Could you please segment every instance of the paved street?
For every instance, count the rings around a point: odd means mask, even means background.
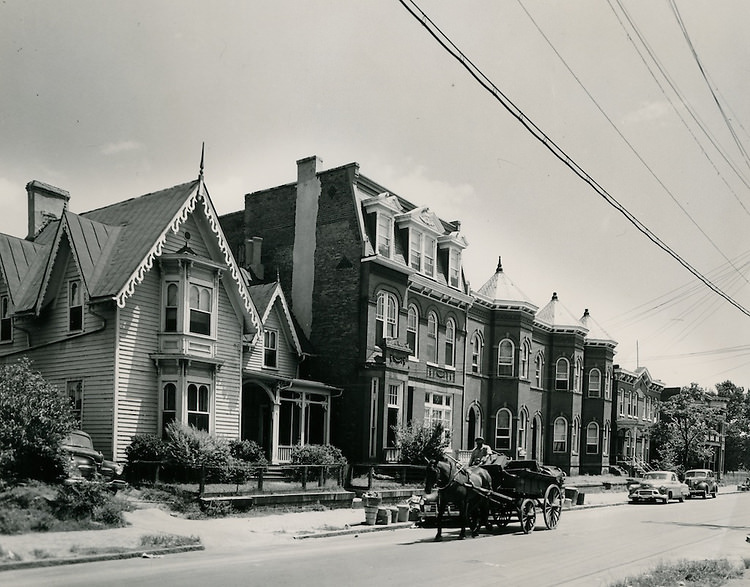
[[[434,529],[411,529],[282,543],[259,544],[245,552],[210,550],[152,559],[137,559],[8,572],[0,577],[4,585],[137,585],[142,586],[199,585],[453,585],[457,580],[470,585],[605,585],[620,578],[643,571],[664,560],[750,556],[750,545],[744,539],[750,531],[750,494],[725,494],[714,500],[697,500],[666,505],[629,505],[565,512],[556,531],[547,531],[543,525],[530,535],[522,535],[514,523],[501,533],[460,541],[456,539],[457,530],[449,529],[442,543],[433,543]]]

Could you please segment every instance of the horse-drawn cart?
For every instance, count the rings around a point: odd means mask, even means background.
[[[492,521],[499,527],[504,527],[515,517],[520,522],[523,532],[527,534],[533,531],[536,525],[537,507],[541,509],[545,525],[550,529],[556,528],[562,511],[564,474],[561,470],[549,466],[541,465],[536,460],[521,460],[498,464],[481,465],[489,472],[492,482],[492,489],[487,490],[480,487],[472,487],[473,491],[477,492],[488,501],[488,511]]]
[[[442,519],[449,504],[455,505],[461,519],[461,539],[465,534],[466,525],[470,525],[472,534],[476,536],[481,526],[494,524],[501,528],[505,526],[513,519],[518,519],[525,534],[532,532],[536,524],[537,508],[541,509],[546,526],[550,529],[556,528],[562,512],[564,472],[556,467],[541,465],[535,460],[510,461],[503,455],[499,455],[494,463],[471,467],[464,466],[454,459],[428,462],[425,488],[425,500],[437,503],[436,525],[437,529],[436,540],[440,540],[442,533]]]

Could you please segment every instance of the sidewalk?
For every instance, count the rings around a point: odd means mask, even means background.
[[[171,552],[200,549],[223,551],[241,550],[260,543],[265,545],[309,538],[387,530],[412,527],[413,522],[373,526],[364,525],[365,511],[360,507],[294,513],[270,514],[266,515],[259,513],[248,516],[189,520],[155,507],[148,507],[124,513],[128,526],[123,528],[72,532],[36,533],[0,537],[0,553],[5,554],[0,563],[0,570],[12,568],[81,562],[128,556],[142,556],[145,550],[139,546],[141,537],[145,535],[158,535],[194,536],[200,538],[200,546],[161,550],[147,549],[147,555],[154,556]],[[585,505],[570,507],[569,511],[626,503],[625,492],[613,491],[609,492],[586,494]],[[94,548],[101,554],[84,554]]]

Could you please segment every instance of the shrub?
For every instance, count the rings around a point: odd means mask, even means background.
[[[229,442],[229,447],[231,456],[239,460],[263,466],[267,465],[267,461],[264,449],[257,442],[249,440],[233,440]]]
[[[205,467],[207,481],[226,481],[231,474],[232,459],[229,448],[229,442],[225,439],[217,437],[191,426],[186,426],[176,422],[171,422],[167,428],[167,447],[169,456],[178,464],[187,469],[199,470]]]
[[[393,427],[396,434],[397,445],[400,449],[400,462],[405,464],[424,465],[425,459],[429,460],[441,458],[450,443],[450,433],[445,428],[442,422],[437,422],[430,426],[426,426],[420,422],[412,422],[405,426]]]
[[[73,428],[74,422],[68,398],[55,387],[45,381],[40,374],[31,368],[31,360],[23,358],[14,363],[0,366],[0,478],[16,482],[23,479],[54,480],[64,474],[66,459],[60,447],[67,433]]]
[[[145,479],[154,479],[155,475],[156,467],[152,462],[162,462],[168,458],[168,450],[167,443],[158,436],[154,434],[141,434],[133,437],[131,443],[125,450],[127,459],[125,469],[125,476],[131,483],[141,481]]]
[[[60,486],[52,506],[56,518],[61,520],[89,521],[103,524],[110,527],[124,525],[122,513],[129,509],[127,502],[112,493],[105,483],[97,482],[82,481],[73,484]]]
[[[340,449],[331,445],[298,445],[292,448],[291,455],[291,463],[295,465],[345,465],[347,461]],[[313,470],[308,470],[307,480],[316,479],[319,475],[319,471],[317,468]],[[294,472],[295,479],[302,479],[304,469],[298,468]],[[338,475],[338,468],[328,470],[327,477],[334,477]]]

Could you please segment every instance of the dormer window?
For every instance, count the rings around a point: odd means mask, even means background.
[[[7,294],[0,296],[0,343],[12,342],[12,320],[10,304],[10,298]]]
[[[451,248],[449,251],[449,267],[448,282],[451,287],[458,288],[460,283],[461,257],[461,252],[457,249]]]
[[[437,240],[433,237],[413,227],[409,231],[410,248],[409,263],[411,268],[429,277],[434,277],[435,273],[435,264]]]
[[[393,218],[387,215],[379,212],[377,215],[377,233],[376,237],[377,247],[377,253],[388,258],[391,258],[393,253]]]
[[[78,280],[71,280],[68,285],[68,332],[77,332],[83,330],[83,295],[81,289],[81,282]]]
[[[436,246],[437,240],[425,234],[424,243],[424,258],[423,273],[430,277],[434,277],[435,273],[435,268]]]

